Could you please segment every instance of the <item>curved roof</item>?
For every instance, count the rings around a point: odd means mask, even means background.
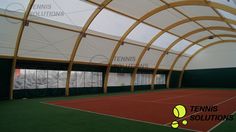
[[[235,30],[236,26],[236,7],[234,1],[218,0],[198,0],[194,1],[184,0],[161,0],[159,1],[153,0],[61,0],[5,0],[0,6],[0,25],[1,29],[0,44],[0,56],[9,56],[17,59],[41,59],[65,62],[69,62],[71,68],[74,63],[89,63],[101,65],[116,66],[131,66],[137,69],[143,67],[155,69],[174,69],[178,70],[183,68],[185,62],[199,50],[214,42],[225,40],[234,40],[236,34]],[[176,66],[172,65],[177,62]]]

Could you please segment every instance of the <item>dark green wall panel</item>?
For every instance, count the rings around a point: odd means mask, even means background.
[[[19,60],[21,61],[17,61],[17,65],[16,66],[17,68],[26,69],[34,69],[51,70],[67,70],[68,68],[68,63],[61,63],[51,62],[35,61],[27,61]],[[87,71],[102,72],[106,71],[106,66],[96,66],[88,65],[78,64],[74,64],[73,66],[73,70],[76,71]]]
[[[162,85],[156,84],[155,86],[154,84],[154,89],[162,89],[166,88],[166,85]]]
[[[130,91],[131,87],[132,86],[109,86],[107,89],[108,94],[109,93],[120,92],[125,92]]]
[[[9,94],[10,84],[11,72],[12,60],[8,59],[0,59],[0,100],[10,99],[9,98]]]
[[[105,72],[106,70],[106,66],[98,66],[86,65],[78,64],[74,64],[73,66],[73,70],[76,71],[86,71],[101,72]]]
[[[150,90],[151,89],[151,85],[139,85],[134,87],[135,89],[134,88],[135,91],[144,90]]]
[[[100,87],[93,87],[91,88],[70,88],[70,95],[73,95],[71,96],[76,95],[91,94],[94,94],[103,93],[103,89]]]
[[[20,60],[18,61],[17,62],[16,67],[20,69],[34,69],[49,70],[67,70],[68,64],[66,63],[60,63],[50,62],[34,61],[26,61]]]
[[[28,89],[18,90],[14,90],[14,99],[25,98],[30,98],[45,97],[51,97],[64,96],[65,94],[65,89],[63,88],[48,88],[46,89]]]
[[[179,71],[173,71],[171,77],[170,82],[170,86],[168,87],[173,88],[177,88],[178,86],[180,76],[181,72]]]
[[[182,87],[211,87],[216,88],[214,87],[221,88],[236,88],[236,68],[220,68],[218,69],[211,69],[193,70],[186,70],[184,74],[183,81],[182,85],[184,86]]]
[[[117,73],[132,73],[134,69],[129,67],[111,67],[111,68],[110,72]]]

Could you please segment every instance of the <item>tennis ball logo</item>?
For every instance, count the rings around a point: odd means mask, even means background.
[[[182,105],[178,105],[176,106],[175,106],[173,110],[173,114],[176,116],[174,117],[181,118],[185,116],[187,112],[186,113],[186,108]],[[173,121],[171,125],[173,129],[174,128],[178,128],[179,126],[179,125],[178,121]],[[183,120],[182,123],[183,125],[187,125],[187,120]]]
[[[181,118],[185,116],[186,114],[186,108],[182,105],[178,105],[174,107],[173,111],[174,115],[178,118]]]

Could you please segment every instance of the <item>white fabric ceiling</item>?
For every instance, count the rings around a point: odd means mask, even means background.
[[[159,56],[164,53],[163,51],[173,44],[174,41],[180,38],[182,39],[169,50],[170,54],[166,55],[161,64],[160,68],[169,69],[172,63],[178,54],[195,41],[208,36],[223,34],[229,34],[236,35],[235,30],[235,19],[236,21],[235,11],[229,12],[225,11],[205,5],[192,5],[191,4],[176,7],[168,8],[157,13],[140,22],[124,39],[124,45],[119,47],[115,56],[135,57],[135,61],[123,62],[117,62],[113,60],[113,64],[124,65],[136,65],[139,57],[142,65],[147,63],[148,67],[154,68]],[[99,7],[103,0],[93,0],[89,1],[79,0],[36,0],[31,10],[28,18],[29,24],[25,26],[19,47],[19,52],[16,56],[23,57],[62,60],[69,61],[77,39],[83,27],[92,15]],[[165,0],[161,1],[151,0],[113,0],[103,9],[96,16],[91,23],[86,32],[87,36],[83,37],[78,48],[74,61],[85,62],[89,62],[107,64],[115,48],[122,36],[130,29],[133,24],[149,12],[174,2],[181,2],[174,0]],[[16,46],[17,36],[21,26],[21,22],[30,0],[3,0],[0,6],[0,55],[5,56],[13,56]],[[189,48],[183,55],[176,65],[175,69],[181,69],[180,64],[185,61],[198,50],[211,43],[222,39],[219,37],[215,37],[214,40],[205,40]],[[191,21],[191,17],[200,17],[202,16],[212,16],[221,18],[230,19],[232,23],[221,21],[207,20]],[[235,3],[224,2],[221,0],[212,0],[208,2],[215,2],[235,9]],[[145,48],[159,32],[164,32],[161,36],[151,43],[151,50],[145,51]],[[165,28],[175,23],[187,19],[191,22],[173,26],[168,32]],[[186,38],[181,38],[184,35],[197,29],[205,29],[204,31],[191,35]],[[209,27],[225,27],[231,30],[206,30]],[[142,51],[144,51],[144,56],[141,56]]]

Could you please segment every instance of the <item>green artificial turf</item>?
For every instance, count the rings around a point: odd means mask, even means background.
[[[234,119],[231,121],[225,121],[220,125],[214,129],[213,128],[213,132],[235,132],[236,130],[236,114],[234,114]]]
[[[142,132],[165,131],[180,131],[180,130],[167,127],[138,122],[121,119],[89,113],[84,112],[77,110],[62,108],[40,103],[42,101],[46,101],[43,99],[30,99],[26,100],[4,101],[0,102],[0,131],[3,132]],[[53,98],[46,100],[55,100]],[[75,96],[71,98],[76,98]]]
[[[84,112],[77,110],[69,109],[58,107],[53,106],[41,103],[42,102],[50,101],[55,100],[62,100],[100,96],[104,96],[103,94],[99,95],[89,95],[81,96],[65,97],[49,98],[35,99],[31,99],[8,101],[0,101],[0,131],[3,132],[147,132],[170,131],[168,132],[184,131],[180,129],[174,129],[169,127],[161,126],[139,122],[122,119],[116,118]],[[213,131],[232,131],[235,127],[236,119],[231,122],[225,122]],[[116,94],[109,94],[105,96],[111,96],[118,95]],[[121,93],[124,94],[130,94],[128,93]]]

